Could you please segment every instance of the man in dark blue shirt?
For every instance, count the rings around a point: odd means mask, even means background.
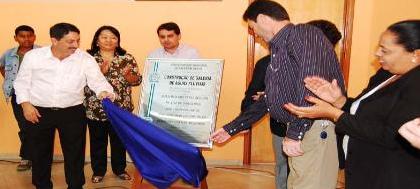
[[[286,126],[282,123],[270,117],[270,128],[272,135],[272,141],[274,150],[275,160],[275,173],[276,189],[286,189],[287,173],[287,156],[283,153],[282,148],[282,141],[286,134]],[[270,62],[270,55],[266,55],[255,63],[254,69],[250,83],[245,93],[245,96],[241,104],[241,112],[245,111],[248,107],[260,98],[264,93],[265,85],[264,81],[267,68]],[[336,26],[332,23],[326,20],[314,20],[307,23],[320,29],[334,47],[337,45],[342,36]],[[342,169],[344,168],[344,153],[342,149],[342,135],[337,135],[337,140],[339,164],[339,168]]]
[[[257,0],[250,4],[243,16],[255,33],[269,43],[271,51],[271,61],[267,69],[265,79],[266,88],[263,98],[254,103],[231,122],[215,132],[212,136],[213,141],[220,143],[225,141],[235,134],[250,127],[255,122],[267,113],[274,119],[287,125],[286,137],[283,141],[283,151],[290,157],[289,162],[291,169],[288,181],[288,188],[305,188],[324,189],[335,188],[338,169],[337,150],[333,123],[328,120],[317,120],[305,119],[296,117],[283,108],[284,104],[291,102],[300,106],[311,106],[304,98],[311,94],[304,86],[303,79],[308,76],[317,75],[330,80],[336,79],[340,87],[344,90],[344,83],[336,55],[332,45],[319,30],[312,26],[303,24],[297,25],[290,23],[287,11],[278,3],[267,0]]]

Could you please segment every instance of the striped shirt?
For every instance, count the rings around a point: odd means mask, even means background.
[[[272,118],[276,119],[278,122],[285,123],[288,127],[286,137],[296,140],[302,140],[306,131],[310,130],[313,120],[296,117],[283,108],[283,105],[290,102],[298,106],[312,106],[305,100],[305,96],[313,96],[310,91],[305,88],[303,80],[308,76],[319,76],[328,80],[337,79],[339,86],[344,90],[344,82],[339,63],[332,45],[319,29],[309,25],[303,24],[296,25],[288,24],[277,33],[270,42],[271,54],[271,61],[266,72],[265,82],[266,86],[264,98],[250,106],[249,109],[241,113],[235,120],[224,126],[224,128],[231,136],[252,126],[252,123],[256,122],[268,112]]]

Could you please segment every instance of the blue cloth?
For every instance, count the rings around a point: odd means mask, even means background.
[[[145,179],[160,189],[167,188],[176,180],[180,177],[189,183],[197,187],[202,179],[207,175],[207,171],[205,161],[199,149],[175,137],[158,127],[116,106],[108,99],[103,99],[103,106],[106,113],[117,134],[125,146],[129,154],[135,165]]]
[[[13,83],[16,78],[19,68],[19,64],[20,64],[19,60],[19,56],[17,53],[19,47],[13,47],[15,48],[8,49],[0,58],[0,67],[4,68],[5,72],[5,77],[3,85],[3,92],[5,97],[7,102],[10,99],[12,95]],[[33,48],[38,48],[41,46],[35,45],[34,44]]]

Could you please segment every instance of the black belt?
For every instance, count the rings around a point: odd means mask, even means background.
[[[73,106],[63,108],[59,107],[37,107],[35,108],[40,109],[52,111],[66,110],[81,107],[79,106],[84,106],[81,104]]]
[[[57,111],[62,110],[67,108],[53,107],[36,107],[37,109],[51,111]]]

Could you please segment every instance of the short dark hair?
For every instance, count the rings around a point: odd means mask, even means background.
[[[100,50],[99,46],[97,44],[100,33],[105,30],[108,30],[116,36],[118,40],[118,44],[115,50],[115,51],[118,55],[122,56],[126,54],[126,50],[123,49],[120,45],[120,34],[118,30],[115,27],[106,25],[104,26],[100,26],[102,27],[98,28],[94,35],[93,39],[91,43],[91,49],[87,50],[87,52],[93,56],[96,53]]]
[[[267,0],[256,0],[250,4],[247,9],[244,13],[243,16],[243,20],[246,21],[251,20],[255,22],[256,22],[257,17],[260,13],[261,14],[268,16],[277,21],[290,20],[289,16],[285,8],[278,3],[273,1]]]
[[[172,31],[176,32],[174,33],[178,35],[181,33],[180,30],[179,26],[176,23],[172,22],[166,22],[168,23],[164,23],[160,25],[157,29],[157,33],[159,36],[159,31],[164,29],[165,30]]]
[[[24,31],[35,33],[33,28],[27,25],[22,25],[18,26],[15,30],[15,35],[18,35],[19,32]]]
[[[336,25],[329,21],[325,20],[314,20],[306,23],[316,27],[322,31],[323,33],[331,43],[334,47],[342,37],[342,36]]]
[[[407,52],[413,52],[418,49],[420,49],[420,20],[405,20],[393,24],[386,29],[390,31],[396,35],[398,39],[397,40],[397,44],[399,44],[403,46]]]
[[[51,27],[49,33],[51,38],[55,38],[55,39],[59,40],[69,33],[71,32],[75,32],[79,34],[80,34],[80,32],[78,28],[74,25],[69,23],[58,23]]]

